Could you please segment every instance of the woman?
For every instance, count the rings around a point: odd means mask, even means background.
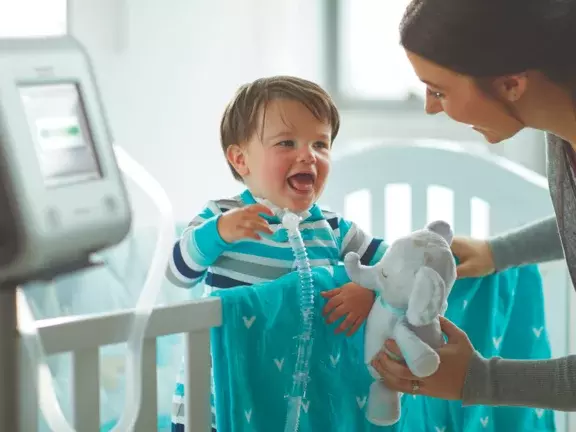
[[[527,126],[547,132],[548,175],[555,216],[492,239],[486,242],[462,238],[454,240],[453,251],[460,258],[459,277],[480,276],[510,267],[565,257],[574,283],[576,279],[576,58],[573,45],[576,40],[576,0],[412,0],[406,11],[400,27],[402,45],[416,74],[427,86],[426,110],[430,115],[443,112],[453,119],[470,125],[493,144],[511,137]],[[388,386],[401,392],[422,394],[445,399],[461,399],[464,405],[511,405],[569,411],[576,410],[576,356],[540,361],[517,361],[498,358],[484,359],[474,349],[466,335],[447,319],[441,322],[449,343],[439,350],[442,366],[433,376],[419,380],[404,366],[382,352],[372,363]],[[388,340],[387,348],[399,355],[397,346]]]

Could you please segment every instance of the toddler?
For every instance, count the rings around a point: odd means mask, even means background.
[[[194,218],[175,245],[167,274],[171,282],[186,289],[204,281],[207,291],[272,281],[292,271],[294,259],[278,215],[279,210],[288,209],[302,216],[301,229],[313,230],[314,235],[305,242],[312,266],[327,266],[341,263],[346,253],[352,251],[359,253],[364,264],[373,264],[381,258],[385,249],[382,240],[373,238],[355,225],[336,214],[322,209],[316,203],[321,195],[330,171],[332,146],[339,129],[339,114],[331,98],[321,87],[307,80],[286,76],[259,79],[241,87],[226,108],[221,121],[221,146],[234,177],[247,187],[239,196],[209,202],[202,212]],[[345,317],[336,330],[353,334],[366,319],[374,301],[374,293],[351,282],[322,295],[328,299],[323,311],[328,324]],[[184,412],[183,385],[180,381],[174,399],[172,431],[183,431]],[[212,389],[212,426],[215,431],[214,389]]]

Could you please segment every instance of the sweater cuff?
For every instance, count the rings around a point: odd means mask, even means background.
[[[506,235],[501,236],[497,236],[489,239],[488,244],[491,251],[494,265],[496,271],[502,271],[514,266],[514,259],[517,258],[515,251],[511,247],[510,242]]]
[[[199,226],[194,229],[190,244],[195,250],[198,260],[198,264],[205,266],[210,266],[221,256],[223,252],[231,248],[232,245],[223,240],[218,231],[218,220],[223,215],[219,214],[207,220]]]
[[[492,400],[492,396],[493,390],[491,386],[491,380],[489,374],[489,360],[482,357],[478,351],[475,351],[469,363],[462,394],[462,402],[463,406],[474,405],[481,405],[486,404]]]

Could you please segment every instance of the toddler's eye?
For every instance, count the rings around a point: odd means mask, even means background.
[[[291,147],[295,145],[294,141],[290,140],[281,141],[281,142],[277,144],[284,147]]]

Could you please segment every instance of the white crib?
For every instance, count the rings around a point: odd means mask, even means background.
[[[442,217],[452,221],[457,234],[486,235],[502,231],[553,213],[544,178],[472,145],[463,146],[455,143],[422,141],[386,141],[358,143],[350,150],[335,153],[332,173],[322,203],[356,221],[367,230],[388,240],[408,230],[422,227],[431,218]],[[156,338],[164,335],[186,333],[186,387],[188,431],[210,431],[209,386],[209,330],[221,324],[220,302],[216,299],[203,299],[185,303],[157,308],[153,311],[146,335],[142,381],[144,394],[136,430],[140,432],[157,430]],[[40,322],[40,332],[47,354],[71,352],[73,356],[74,423],[83,432],[99,432],[99,347],[126,341],[132,313],[128,311],[104,315],[47,320]],[[564,265],[560,262],[542,266],[547,293],[546,306],[554,357],[566,354],[569,348],[568,309],[571,287]],[[32,381],[24,363],[21,384],[27,399],[21,414],[22,430],[36,431],[39,412]],[[566,415],[558,414],[558,430],[566,431]]]

